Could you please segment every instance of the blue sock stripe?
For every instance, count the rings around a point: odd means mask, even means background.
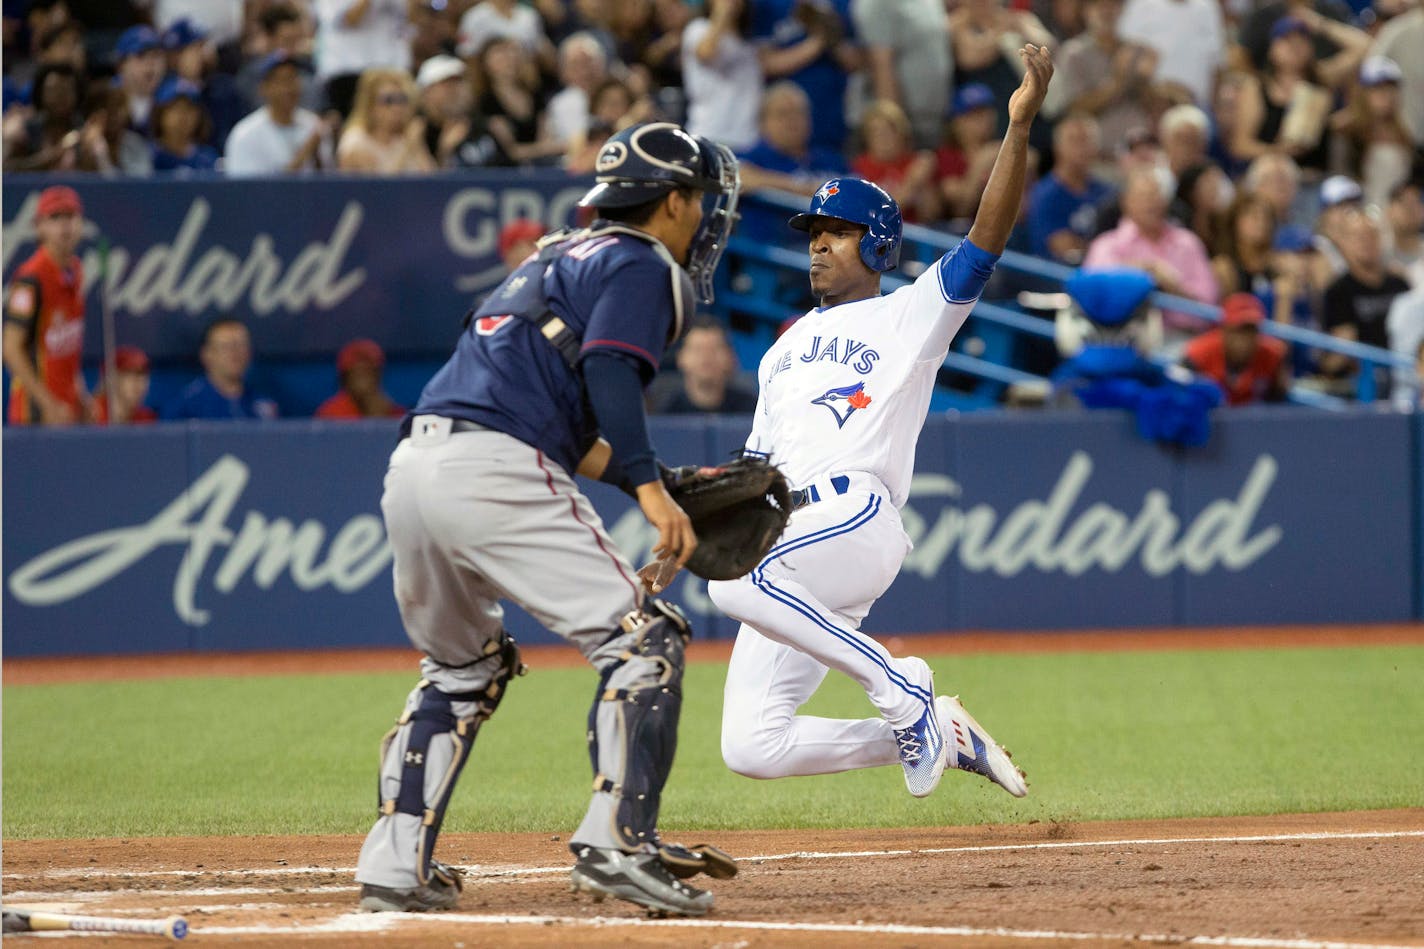
[[[755,570],[759,571],[776,559],[801,547],[858,527],[857,521],[864,517],[867,521],[877,513],[881,500],[878,495],[872,495],[865,508],[846,521],[794,539],[772,548]]]
[[[768,581],[758,578],[754,583],[766,595],[812,620],[817,625],[856,650],[876,664],[885,672],[888,679],[908,694],[928,704],[934,700],[928,692],[915,686],[888,665],[881,656],[832,623],[823,618],[812,608],[789,593],[774,586]]]

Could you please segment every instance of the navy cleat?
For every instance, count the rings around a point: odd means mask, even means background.
[[[1015,797],[1025,797],[1028,791],[1024,773],[1012,763],[1009,753],[964,709],[957,697],[939,696],[935,703],[944,732],[950,767],[975,773],[987,778]]]
[[[713,893],[692,887],[673,875],[656,853],[625,853],[615,849],[583,846],[578,848],[576,863],[571,872],[573,890],[590,893],[596,902],[608,896],[628,901],[646,908],[652,916],[703,916],[713,907]]]
[[[907,788],[910,794],[916,797],[925,797],[935,790],[947,763],[947,747],[936,709],[937,703],[926,707],[924,714],[911,726],[894,731]]]

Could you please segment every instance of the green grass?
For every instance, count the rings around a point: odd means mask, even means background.
[[[1424,647],[932,657],[941,690],[960,692],[971,711],[1011,748],[1030,775],[1031,795],[1018,802],[975,776],[950,773],[934,796],[920,801],[906,795],[898,768],[760,783],[731,774],[719,760],[718,729],[725,666],[698,663],[689,669],[678,759],[662,811],[665,831],[696,828],[899,826],[1273,813],[1421,806],[1424,796]],[[373,816],[376,746],[417,677],[412,674],[342,675],[5,687],[3,691],[3,834],[9,838],[364,832]],[[594,677],[585,669],[542,669],[513,684],[499,714],[485,726],[455,796],[446,829],[568,832],[586,804],[589,773],[582,732]],[[807,708],[812,714],[850,716],[873,714],[860,689],[834,672]]]

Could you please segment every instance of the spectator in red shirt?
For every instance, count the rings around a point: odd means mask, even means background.
[[[156,422],[157,413],[145,403],[150,381],[150,363],[146,353],[134,346],[124,345],[116,348],[114,358],[114,381],[112,385],[108,381],[107,369],[99,387],[94,405],[94,420],[96,424],[112,425],[127,424],[144,424]]]
[[[532,219],[520,217],[513,220],[504,226],[499,235],[498,242],[500,256],[507,269],[512,272],[527,258],[537,250],[537,241],[546,234],[547,230],[541,223]]]
[[[1222,303],[1222,324],[1201,334],[1187,344],[1182,361],[1187,368],[1216,382],[1231,406],[1284,400],[1289,384],[1289,372],[1285,359],[1287,347],[1281,340],[1263,335],[1259,328],[1266,315],[1261,301],[1251,293],[1240,292],[1229,295]]]
[[[349,420],[353,419],[402,416],[406,410],[392,401],[382,388],[382,374],[385,362],[385,356],[379,345],[368,339],[355,339],[343,346],[336,359],[341,389],[319,406],[315,413],[317,418]]]
[[[890,100],[875,100],[865,110],[859,127],[863,151],[852,160],[852,170],[858,175],[881,186],[899,202],[906,222],[922,222],[937,219],[941,202],[935,186],[936,155],[930,150],[916,151],[913,146],[913,130],[908,116],[898,104]]]

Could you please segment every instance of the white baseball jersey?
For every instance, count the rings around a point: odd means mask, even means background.
[[[883,296],[812,310],[795,323],[766,353],[759,366],[760,396],[747,451],[767,456],[782,469],[794,487],[805,486],[816,478],[850,472],[870,473],[885,485],[896,508],[906,504],[914,463],[915,446],[925,418],[936,375],[954,337],[967,318],[998,258],[965,241],[933,264],[910,285]]]

